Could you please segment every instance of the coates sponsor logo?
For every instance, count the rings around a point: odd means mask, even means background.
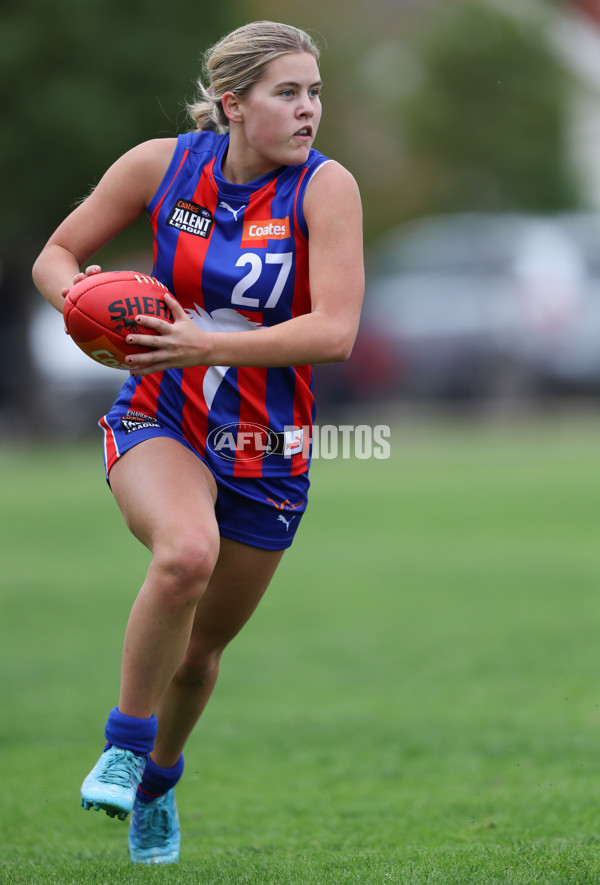
[[[213,223],[213,217],[211,212],[207,208],[188,200],[178,198],[167,220],[167,224],[185,233],[187,233],[207,239],[209,237]]]
[[[207,447],[216,455],[225,460],[232,461],[239,459],[246,461],[257,460],[274,455],[290,458],[294,455],[303,453],[304,437],[304,428],[291,428],[278,432],[259,424],[251,422],[239,423],[234,423],[222,425],[212,430],[207,437]]]
[[[256,244],[257,241],[265,241],[276,239],[285,239],[291,236],[290,230],[289,215],[282,219],[275,218],[262,220],[244,220],[243,231],[243,240],[246,244],[251,243]]]

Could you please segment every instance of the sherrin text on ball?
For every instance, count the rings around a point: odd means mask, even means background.
[[[164,298],[167,288],[154,277],[132,271],[117,271],[100,273],[89,276],[74,285],[66,296],[63,312],[67,330],[78,347],[91,358],[104,365],[120,369],[128,369],[125,359],[128,355],[146,352],[145,348],[127,342],[127,336],[131,334],[141,335],[154,333],[136,322],[136,317],[142,315],[153,316],[172,323],[173,318]]]

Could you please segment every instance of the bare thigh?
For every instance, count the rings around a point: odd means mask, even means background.
[[[183,445],[169,438],[161,437],[145,441],[131,449],[112,467],[109,479],[114,496],[132,533],[153,552],[158,542],[180,544],[188,534],[201,532],[218,550],[218,530],[214,510],[217,491],[215,479],[204,463]]]

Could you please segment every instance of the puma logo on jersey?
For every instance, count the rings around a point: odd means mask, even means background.
[[[239,212],[246,208],[246,204],[245,204],[237,209],[233,209],[228,203],[224,201],[220,201],[219,206],[229,211],[234,217],[235,221],[238,221],[237,217]]]

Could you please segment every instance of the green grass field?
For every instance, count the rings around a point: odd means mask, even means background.
[[[288,553],[261,609],[225,655],[220,685],[188,748],[186,776],[178,791],[183,837],[181,862],[174,868],[134,868],[126,851],[127,825],[78,807],[79,785],[100,751],[106,711],[116,703],[122,635],[127,615],[148,558],[129,536],[103,480],[99,446],[86,444],[0,450],[2,577],[0,599],[0,883],[151,883],[340,885],[344,883],[599,883],[600,873],[600,422],[490,429],[483,426],[395,428],[391,460],[320,460],[314,463],[312,500],[295,547]]]

